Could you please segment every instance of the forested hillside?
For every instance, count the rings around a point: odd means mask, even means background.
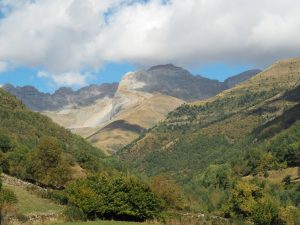
[[[290,216],[296,214],[296,207],[299,207],[300,200],[298,176],[293,177],[288,175],[276,183],[270,174],[276,174],[278,178],[287,169],[298,170],[294,167],[300,166],[300,121],[298,121],[300,113],[300,87],[300,59],[294,59],[279,62],[251,79],[206,101],[195,104],[185,104],[169,114],[166,120],[155,127],[124,149],[120,155],[121,159],[133,169],[150,176],[163,175],[176,180],[189,193],[193,193],[193,197],[199,204],[199,208],[225,216],[232,217],[238,216],[249,218],[257,224],[275,224],[276,220],[279,224],[296,224],[280,222],[285,220],[283,214]]]
[[[80,220],[111,219],[141,221],[158,218],[169,205],[157,194],[152,191],[149,184],[127,173],[123,173],[116,160],[106,158],[100,149],[93,147],[82,138],[52,122],[48,117],[29,111],[19,100],[0,89],[0,167],[3,172],[35,184],[30,190],[22,186],[23,182],[16,179],[16,183],[8,184],[2,189],[0,177],[0,211],[1,223],[9,221],[12,217],[22,223],[32,217],[25,212],[39,214],[39,207],[47,207],[52,204],[57,208],[64,209],[64,219],[69,221]],[[32,207],[24,206],[24,202],[28,197],[30,191]]]
[[[86,173],[89,171],[101,171],[106,167],[105,162],[105,158],[101,150],[95,148],[88,143],[82,138],[61,127],[54,123],[48,117],[30,111],[18,100],[14,97],[0,89],[0,134],[1,166],[3,171],[10,174],[21,178],[39,182],[45,185],[52,185],[59,186],[64,184],[70,177]]]

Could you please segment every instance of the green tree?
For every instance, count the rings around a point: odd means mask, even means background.
[[[11,150],[13,146],[11,141],[9,137],[6,135],[2,133],[0,133],[0,149],[2,152],[6,152],[10,150],[10,148]]]
[[[166,203],[168,207],[173,208],[182,209],[184,206],[184,198],[182,190],[180,186],[176,184],[175,180],[170,180],[162,176],[156,176],[152,178],[151,183],[151,190],[163,199]]]
[[[205,187],[211,187],[225,189],[230,187],[233,183],[234,179],[232,170],[229,165],[225,164],[211,164],[213,165],[209,165],[209,166],[199,178],[198,181],[199,184],[204,186]]]
[[[257,207],[257,201],[262,195],[261,189],[255,184],[249,182],[243,181],[238,181],[232,190],[231,189],[230,198],[228,204],[226,207],[226,214],[229,215],[235,216],[237,215],[241,215],[245,217],[251,216],[252,211]]]
[[[278,212],[279,204],[276,204],[273,199],[267,198],[261,198],[263,199],[259,199],[259,200],[253,209],[251,213],[251,218],[253,222],[257,225],[270,225],[274,224],[277,218],[278,214]]]
[[[300,220],[300,210],[298,209],[294,206],[288,206],[284,208],[282,206],[279,210],[277,222],[277,224],[282,225],[295,225],[299,224]]]
[[[75,181],[67,185],[66,191],[69,204],[74,206],[82,210],[87,215],[88,219],[102,218],[143,221],[147,219],[152,219],[159,216],[163,208],[162,200],[159,199],[151,190],[149,186],[134,178],[120,175],[115,175],[109,176],[105,174],[101,174],[101,175],[89,177],[85,179]]]
[[[70,162],[65,159],[62,149],[57,139],[50,137],[42,137],[39,142],[38,147],[29,154],[27,158],[27,174],[34,180],[46,185],[50,185],[54,187],[58,187],[62,186],[71,179]]]

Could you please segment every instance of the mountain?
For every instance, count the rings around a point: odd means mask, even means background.
[[[93,104],[100,99],[109,98],[113,97],[117,89],[118,85],[116,82],[111,84],[91,85],[80,89],[76,91],[74,91],[70,88],[63,87],[59,89],[53,94],[39,92],[37,89],[31,86],[17,87],[7,84],[1,87],[6,91],[17,97],[19,99],[30,109],[36,111],[56,111],[62,109],[66,107],[82,107],[87,106]]]
[[[233,159],[239,160],[243,152],[262,143],[265,139],[258,141],[262,134],[276,135],[287,128],[282,125],[274,125],[270,128],[262,128],[291,112],[295,115],[299,113],[300,94],[294,91],[298,88],[300,77],[300,59],[292,59],[278,62],[266,70],[246,81],[209,99],[191,104],[184,104],[168,114],[167,118],[149,131],[144,133],[140,138],[130,144],[120,152],[120,158],[128,165],[135,169],[148,175],[167,174],[182,182],[189,180],[196,174],[203,172],[210,164],[227,162]],[[291,92],[296,93],[293,99],[284,97]],[[297,117],[290,120],[291,126],[298,121]],[[273,129],[278,129],[274,133]]]
[[[228,85],[233,85],[245,81],[259,71],[255,70],[249,71],[223,82],[193,75],[189,71],[171,64],[154,66],[146,70],[127,73],[122,79],[120,84],[113,84],[93,85],[74,91],[69,88],[61,88],[51,95],[38,92],[35,88],[28,86],[16,88],[6,84],[3,88],[24,102],[30,109],[41,112],[49,117],[54,121],[80,135],[89,141],[94,145],[103,149],[108,153],[115,152],[136,138],[143,132],[165,118],[166,114],[184,103],[208,98],[213,96],[228,88]]]
[[[262,71],[258,69],[252,69],[254,70],[249,70],[241,73],[237,75],[228,78],[223,82],[226,84],[227,88],[231,88],[249,79]]]
[[[195,76],[188,71],[180,67],[175,66],[171,64],[166,65],[160,65],[151,67],[147,70],[139,71],[135,73],[130,74],[130,83],[135,86],[136,90],[148,93],[156,93],[156,92],[178,98],[188,102],[191,102],[199,100],[206,99],[215,95],[226,89],[233,87],[233,86],[249,79],[261,71],[259,69],[246,71],[242,73],[229,78],[223,82],[206,78],[199,75]]]
[[[128,73],[121,81],[114,97],[108,106],[109,110],[101,111],[106,113],[97,118],[103,122],[96,127],[90,128],[85,127],[81,128],[76,128],[75,132],[83,136],[96,146],[106,150],[110,153],[114,152],[126,145],[136,138],[145,130],[151,127],[164,118],[167,113],[184,103],[183,100],[170,96],[158,93],[152,93],[140,91],[140,83],[136,81],[133,77],[136,73]]]
[[[289,220],[293,224],[299,224],[299,200],[300,180],[299,175],[300,155],[300,58],[280,61],[248,80],[209,99],[182,105],[168,114],[165,120],[145,132],[137,139],[116,154],[123,164],[140,175],[156,179],[163,177],[177,182],[191,199],[190,206],[202,211],[229,218],[243,218],[257,224],[287,224]]]
[[[165,118],[166,114],[181,105],[186,101],[191,101],[197,99],[207,98],[216,94],[225,89],[227,84],[218,81],[212,80],[198,76],[193,76],[186,70],[169,64],[165,65],[156,66],[144,71],[129,73],[124,76],[120,83],[117,91],[112,101],[112,105],[110,113],[111,118],[109,122],[104,124],[100,129],[77,129],[77,132],[85,137],[92,143],[97,146],[110,152],[116,152],[136,138],[147,129],[152,127]],[[236,82],[242,82],[250,76],[243,76],[236,75]],[[127,125],[140,127],[137,129],[129,129]],[[248,74],[256,75],[254,70]]]
[[[201,76],[194,76],[188,71],[182,68],[175,66],[171,64],[166,65],[160,65],[152,67],[147,70],[134,73],[131,77],[133,83],[139,83],[140,87],[137,88],[137,90],[149,93],[153,93],[158,92],[167,95],[171,96],[190,102],[207,98],[213,96],[227,88],[223,83],[216,80],[212,80]]]

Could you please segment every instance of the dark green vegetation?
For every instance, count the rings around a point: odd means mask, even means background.
[[[300,167],[300,64],[299,58],[278,63],[249,80],[234,88],[226,91],[211,99],[197,104],[184,105],[169,114],[167,119],[125,148],[120,154],[122,161],[136,171],[141,172],[149,176],[154,176],[162,174],[175,180],[180,184],[196,203],[193,207],[226,217],[239,217],[251,220],[257,224],[298,224],[297,217],[300,204],[300,183],[297,178],[286,178],[281,182],[274,182],[268,178],[270,170],[279,172],[288,167]]]
[[[158,217],[164,208],[163,201],[154,194],[148,185],[133,177],[122,176],[118,175],[112,176],[100,175],[98,176],[90,177],[84,180],[78,180],[68,185],[66,189],[66,194],[68,201],[71,206],[76,207],[86,215],[88,219],[94,219],[98,218],[105,219],[111,219],[141,221],[148,219],[153,219]]]
[[[228,218],[240,221],[249,220],[258,225],[299,225],[300,187],[299,177],[300,158],[300,61],[296,59],[278,63],[244,83],[222,93],[208,101],[182,106],[169,114],[166,120],[144,134],[137,140],[125,148],[118,156],[131,169],[151,178],[151,185],[123,172],[112,169],[113,161],[105,158],[100,151],[87,144],[84,140],[53,123],[45,117],[29,111],[16,99],[0,90],[0,160],[3,171],[17,177],[51,188],[41,195],[66,206],[64,213],[67,219],[73,221],[91,219],[109,219],[139,221],[161,218],[163,222],[167,215],[183,216],[187,223],[175,220],[169,224],[200,224],[196,221],[187,219],[188,216],[202,217],[198,211],[202,211],[209,216],[206,224],[229,224],[233,221],[223,218]],[[1,189],[1,206],[14,203],[18,200],[12,192]],[[187,216],[181,211],[190,211]],[[168,209],[172,214],[165,213]]]
[[[80,137],[57,125],[48,118],[39,114],[30,111],[18,100],[14,97],[0,89],[0,156],[1,166],[4,172],[20,178],[35,181],[45,185],[53,185],[58,187],[64,184],[72,175],[71,167],[77,165],[88,171],[100,171],[106,167],[104,156],[101,151],[93,147]]]
[[[93,147],[80,137],[57,125],[45,116],[29,111],[19,100],[0,89],[0,162],[3,172],[47,188],[38,195],[66,206],[65,215],[69,220],[79,220],[103,218],[142,221],[159,217],[166,206],[165,202],[150,190],[150,186],[136,178],[118,172],[118,163],[105,157],[101,151]],[[0,205],[8,203],[9,207],[14,208],[12,204],[18,200],[11,190],[18,191],[14,186],[8,190],[2,189],[0,193]],[[18,193],[20,200],[25,195]],[[17,206],[18,211],[23,207]]]
[[[111,221],[95,221],[93,222],[76,222],[62,223],[56,224],[59,225],[152,225],[150,224],[154,225],[151,223],[145,223],[131,222],[127,222]]]

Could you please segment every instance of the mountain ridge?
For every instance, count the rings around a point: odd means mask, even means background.
[[[165,118],[166,114],[184,103],[199,100],[206,99],[215,95],[226,89],[229,81],[234,85],[247,79],[255,75],[259,70],[246,71],[247,75],[237,75],[231,78],[231,80],[222,82],[199,76],[194,76],[186,69],[169,64],[154,66],[148,69],[125,74],[120,83],[93,85],[74,91],[70,88],[63,87],[59,89],[52,94],[47,94],[41,93],[41,99],[37,89],[27,86],[14,88],[10,85],[2,87],[7,91],[15,95],[32,109],[39,111],[46,115],[59,124],[86,138],[96,146],[109,152],[115,152],[136,138],[142,131],[150,128]],[[135,132],[131,129],[125,130],[131,126],[135,127],[140,127],[139,132]],[[130,126],[123,126],[124,123],[119,126],[113,126],[119,121],[123,121]],[[111,124],[114,129],[101,129]],[[22,93],[22,90],[28,91],[28,93]]]
[[[120,83],[130,74],[134,77],[136,82],[140,82],[140,87],[133,87],[133,89],[140,91],[152,93],[157,92],[175,97],[189,102],[204,99],[212,96],[218,93],[250,78],[262,70],[256,69],[248,70],[228,78],[223,82],[205,77],[200,75],[193,75],[186,69],[170,64],[166,64],[164,65],[158,65],[150,67],[149,69],[125,74]],[[93,104],[96,100],[101,99],[106,97],[111,98],[116,94],[119,84],[119,83],[114,82],[112,83],[94,84],[83,87],[75,91],[69,87],[61,87],[54,92],[53,94],[41,92],[33,86],[28,85],[22,86],[14,86],[10,84],[5,84],[1,86],[1,88],[17,97],[19,99],[23,101],[26,106],[35,111],[54,111],[61,110],[65,105],[78,106],[87,106]],[[184,88],[185,93],[177,93],[172,90],[170,89],[177,89],[177,92]],[[196,90],[192,89],[197,85],[200,87]],[[196,92],[197,96],[191,97]],[[38,99],[33,99],[29,100],[29,98],[40,98]],[[183,82],[180,84],[176,84],[176,82]],[[43,105],[43,100],[47,102]],[[204,83],[199,86],[199,85],[202,81]],[[202,94],[208,91],[210,93]],[[167,78],[173,78],[171,80]]]
[[[53,94],[41,92],[32,86],[15,87],[9,84],[5,84],[1,88],[15,96],[19,99],[23,101],[26,106],[35,111],[56,111],[61,109],[67,106],[71,106],[75,107],[86,106],[90,105],[96,102],[96,100],[106,98],[104,97],[110,98],[114,95],[117,89],[118,85],[117,83],[113,83],[110,84],[106,83],[99,85],[90,85],[82,88],[74,92],[71,88],[66,87],[62,87],[56,90]]]

